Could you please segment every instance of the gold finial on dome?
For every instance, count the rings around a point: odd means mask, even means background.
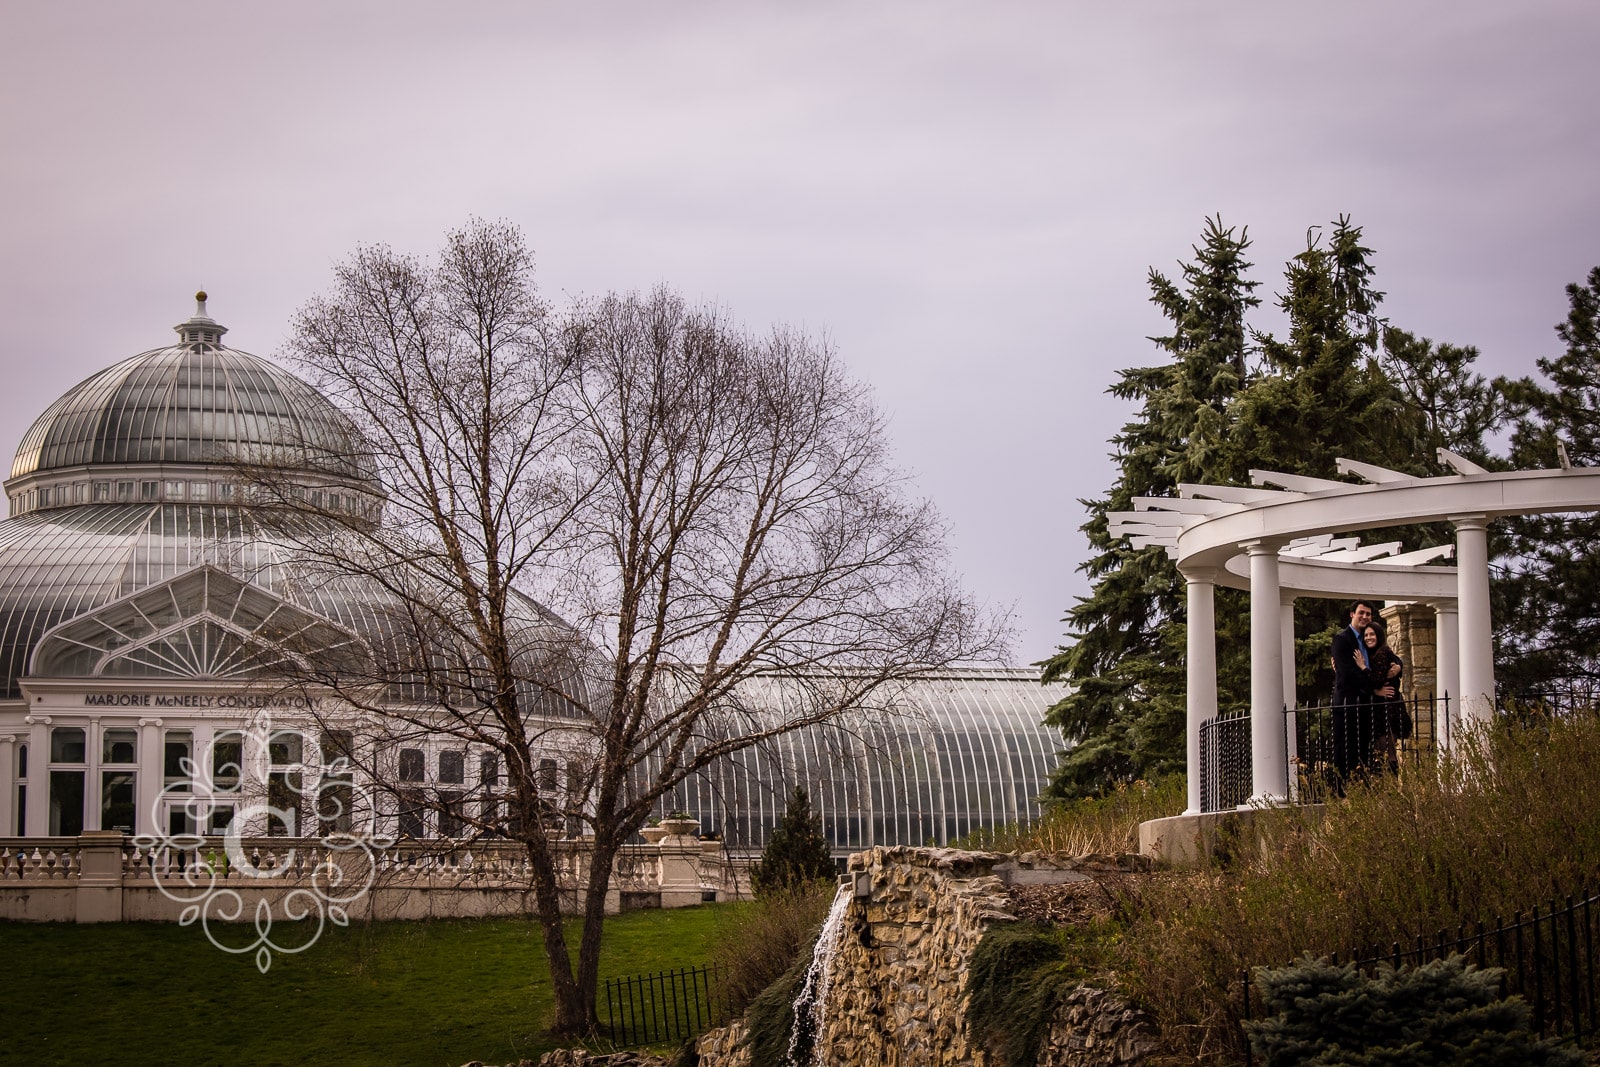
[[[203,290],[195,292],[196,310],[191,319],[175,327],[183,343],[217,345],[221,343],[221,335],[227,331],[208,316],[206,305],[208,294]]]

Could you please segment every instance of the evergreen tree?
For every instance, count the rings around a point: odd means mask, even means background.
[[[1161,547],[1138,548],[1108,535],[1107,513],[1131,510],[1134,496],[1171,495],[1182,482],[1247,485],[1251,468],[1337,479],[1336,458],[1347,456],[1418,475],[1436,473],[1434,451],[1440,444],[1476,456],[1497,412],[1486,382],[1470,373],[1476,350],[1434,343],[1388,327],[1376,314],[1384,295],[1373,287],[1372,251],[1362,243],[1362,230],[1341,216],[1324,239],[1317,227],[1308,232],[1306,248],[1287,264],[1279,306],[1289,318],[1283,338],[1249,329],[1244,315],[1258,303],[1245,276],[1247,238],[1211,219],[1180,286],[1151,271],[1152,300],[1174,326],[1171,336],[1152,338],[1170,361],[1123,372],[1112,394],[1140,404],[1139,415],[1113,439],[1121,476],[1104,500],[1084,502],[1091,512],[1084,529],[1096,554],[1080,568],[1095,582],[1092,592],[1067,613],[1072,642],[1044,665],[1046,680],[1068,682],[1074,691],[1051,709],[1050,718],[1074,743],[1050,788],[1057,797],[1096,795],[1118,783],[1184,769],[1186,702],[1185,583]],[[1216,590],[1217,671],[1224,710],[1245,703],[1249,689],[1248,599],[1243,592]],[[1324,601],[1303,601],[1297,610],[1299,696],[1313,699],[1331,690],[1327,639],[1339,611]],[[1369,533],[1369,539],[1435,540],[1448,534],[1413,529]]]
[[[829,845],[823,831],[820,815],[813,813],[806,790],[797,784],[789,799],[787,809],[770,836],[759,860],[752,871],[752,887],[757,895],[800,888],[807,883],[832,877],[835,869]]]
[[[1148,276],[1152,300],[1172,326],[1170,335],[1151,338],[1168,361],[1122,372],[1111,393],[1140,405],[1139,415],[1112,440],[1122,475],[1104,499],[1082,502],[1090,511],[1084,530],[1096,554],[1080,567],[1096,585],[1067,615],[1074,642],[1044,664],[1045,680],[1070,682],[1074,691],[1051,709],[1048,717],[1075,743],[1059,770],[1051,791],[1063,796],[1094,795],[1116,782],[1182,769],[1184,760],[1183,585],[1172,561],[1160,547],[1136,548],[1109,535],[1107,513],[1132,509],[1134,496],[1171,494],[1179,483],[1215,476],[1226,456],[1229,403],[1244,384],[1248,352],[1245,313],[1260,301],[1251,294],[1257,283],[1246,279],[1248,235],[1211,218],[1191,262],[1183,265],[1181,286],[1152,268]]]
[[[1509,560],[1496,587],[1499,656],[1496,670],[1502,685],[1512,691],[1600,678],[1600,515],[1593,514],[1532,516],[1505,521],[1511,540]],[[1574,466],[1600,465],[1600,266],[1589,272],[1586,283],[1568,285],[1569,315],[1555,330],[1566,350],[1555,358],[1539,358],[1537,366],[1549,383],[1548,387],[1529,378],[1496,381],[1515,414],[1510,459],[1517,468],[1554,468],[1560,461],[1559,443]]]

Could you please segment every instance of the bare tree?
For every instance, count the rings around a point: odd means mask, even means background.
[[[274,475],[270,462],[251,465],[257,499],[316,515],[328,534],[304,540],[327,581],[381,603],[382,633],[369,661],[351,656],[304,679],[366,717],[366,770],[408,795],[387,746],[403,736],[446,735],[497,753],[506,771],[493,801],[447,809],[454,824],[512,837],[525,844],[555,992],[557,1033],[591,1031],[605,900],[619,851],[670,788],[727,753],[882,699],[895,683],[927,668],[998,655],[1002,631],[946,577],[942,524],[930,505],[911,498],[887,454],[883,419],[827,346],[786,328],[755,336],[714,308],[692,307],[668,290],[605,297],[553,314],[535,293],[531,256],[514,226],[476,221],[449,236],[432,264],[369,246],[338,267],[333,289],[298,312],[287,351],[355,422],[388,495],[381,513]],[[575,824],[592,834],[577,969],[572,968],[561,918],[556,841]],[[749,680],[771,674],[808,679],[768,706],[751,708]],[[560,751],[570,772],[559,788],[539,761]]]

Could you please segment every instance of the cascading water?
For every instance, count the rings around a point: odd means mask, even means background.
[[[852,896],[850,885],[841,885],[819,935],[803,985],[793,1004],[793,1020],[785,1067],[807,1067],[820,1063],[821,1041],[826,1020],[827,995],[832,975],[832,967],[844,928],[844,917]]]

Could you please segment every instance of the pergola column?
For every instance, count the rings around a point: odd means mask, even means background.
[[[1215,572],[1209,568],[1184,573],[1187,583],[1187,722],[1186,726],[1187,814],[1199,814],[1203,809],[1200,749],[1200,729],[1205,721],[1215,718],[1218,708],[1216,661],[1214,584]]]
[[[1252,784],[1251,805],[1283,803],[1287,798],[1287,757],[1284,704],[1282,613],[1278,558],[1281,541],[1257,540],[1244,543],[1249,561],[1251,608],[1251,708]]]
[[[1441,710],[1442,736],[1439,740],[1447,750],[1454,741],[1451,723],[1460,717],[1459,696],[1461,692],[1459,641],[1460,635],[1457,604],[1453,600],[1434,603],[1436,652],[1436,707]]]
[[[1284,594],[1281,599],[1280,612],[1280,631],[1282,644],[1280,655],[1283,683],[1283,703],[1287,708],[1297,706],[1297,684],[1295,647],[1294,606],[1295,599],[1292,595]],[[1285,731],[1285,758],[1298,751],[1297,728],[1297,718],[1286,715],[1284,719]],[[1298,801],[1297,781],[1286,774],[1287,795],[1291,801]]]
[[[16,736],[12,734],[0,734],[0,836],[12,836],[13,831],[19,829],[14,826],[15,816],[13,806],[16,794],[16,783],[15,774],[17,757],[15,748]]]
[[[1460,681],[1459,702],[1461,722],[1482,721],[1492,717],[1495,691],[1491,613],[1490,609],[1487,531],[1488,519],[1483,515],[1451,516],[1457,535],[1457,571],[1459,623],[1458,667]]]

